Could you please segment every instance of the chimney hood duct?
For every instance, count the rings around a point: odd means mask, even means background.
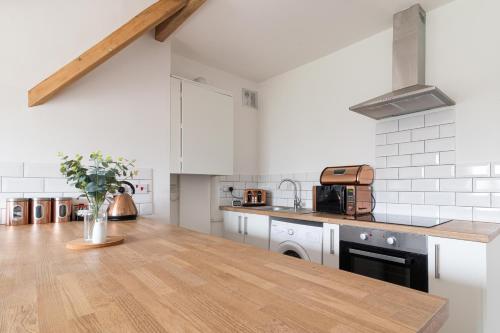
[[[434,86],[425,85],[425,28],[426,14],[418,3],[409,8],[393,15],[393,64],[392,73],[393,91],[391,92],[356,105],[349,108],[350,110],[364,115],[374,119],[380,119],[412,113],[446,106],[455,105],[455,102],[439,89]]]

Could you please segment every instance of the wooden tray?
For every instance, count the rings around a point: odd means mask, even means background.
[[[97,244],[89,242],[84,241],[83,238],[76,239],[66,243],[66,248],[74,250],[77,250],[88,249],[106,247],[111,246],[118,245],[124,242],[125,237],[123,236],[107,236],[106,242]]]

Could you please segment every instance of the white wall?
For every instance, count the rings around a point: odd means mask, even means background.
[[[86,154],[98,148],[104,152],[137,160],[138,166],[153,168],[155,213],[167,221],[169,214],[169,160],[170,48],[169,43],[157,43],[150,34],[141,38],[42,106],[27,109],[27,90],[93,45],[155,1],[151,0],[48,0],[44,1],[30,0],[23,1],[7,0],[0,3],[0,38],[2,45],[0,68],[0,125],[0,161],[18,161],[57,162],[56,153],[60,151]]]
[[[265,81],[260,86],[263,105],[259,124],[261,141],[259,147],[259,174],[274,174],[319,171],[323,166],[374,162],[374,137],[375,121],[348,111],[349,106],[391,90],[392,62],[392,29],[383,32],[315,61]],[[500,67],[497,62],[500,57],[500,22],[495,16],[500,10],[500,2],[495,0],[458,0],[427,13],[427,82],[438,86],[456,100],[457,152],[457,162],[490,161],[500,160],[499,142],[500,104]]]
[[[175,53],[175,48],[172,54],[172,74],[190,79],[194,79],[198,77],[204,77],[209,85],[232,92],[234,103],[234,173],[241,174],[255,174],[258,168],[257,161],[258,155],[256,135],[257,135],[257,121],[259,112],[249,108],[242,106],[242,88],[257,90],[257,84],[253,82],[224,71],[205,65]]]

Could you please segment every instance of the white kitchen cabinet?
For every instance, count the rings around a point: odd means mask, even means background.
[[[171,77],[171,103],[170,122],[171,120],[170,129],[170,172],[174,174],[181,174],[181,80],[177,78]]]
[[[228,175],[233,174],[233,147],[234,109],[232,96],[218,89],[202,84],[193,81],[172,77],[171,90],[171,172],[187,174]]]
[[[231,240],[248,244],[264,249],[269,249],[270,225],[269,220],[269,216],[252,214],[224,211],[224,221],[223,225],[224,229],[223,233],[225,238]]]
[[[499,268],[500,244],[499,238],[489,243],[484,243],[434,237],[428,237],[428,257],[429,293],[449,299],[449,317],[445,324],[440,332],[451,332],[455,333],[464,332],[485,332],[489,333],[498,332],[499,322],[498,310],[500,294],[499,278],[500,272]]]
[[[339,249],[340,251],[339,242],[339,225],[334,224],[324,223],[323,226],[323,265],[334,268],[339,268]]]

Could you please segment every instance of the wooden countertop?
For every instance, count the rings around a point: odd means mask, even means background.
[[[403,225],[358,221],[341,215],[324,213],[310,213],[262,210],[249,207],[243,207],[221,206],[221,210],[272,216],[282,218],[297,219],[307,221],[364,227],[397,232],[405,232],[425,235],[486,243],[490,242],[500,234],[500,223],[477,222],[454,220],[431,228],[427,228]]]
[[[410,289],[300,260],[219,238],[190,231],[153,220],[142,219],[137,222],[115,222],[108,225],[109,234],[126,234],[125,244],[112,247],[78,251],[65,249],[65,243],[80,236],[83,224],[76,222],[61,224],[31,225],[12,227],[0,226],[0,332],[7,332],[279,332],[437,332],[448,315],[448,304],[445,299]]]

